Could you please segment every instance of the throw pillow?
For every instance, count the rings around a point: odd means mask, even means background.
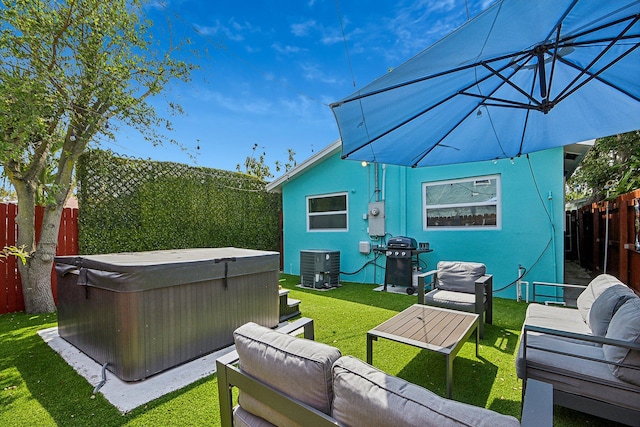
[[[640,343],[640,298],[632,298],[625,302],[619,309],[613,317],[605,337],[634,343]],[[640,367],[640,350],[631,350],[623,347],[604,344],[603,351],[606,359],[611,362],[622,363],[629,366]],[[614,375],[621,380],[640,386],[640,370],[622,366],[610,365]]]
[[[601,274],[592,280],[583,292],[577,297],[577,306],[582,318],[585,323],[589,323],[589,312],[594,301],[598,297],[609,287],[618,284],[622,284],[616,277],[606,274]]]
[[[601,295],[595,299],[589,312],[588,325],[591,329],[594,335],[605,336],[612,318],[623,304],[628,300],[636,297],[635,293],[628,287],[622,284],[618,284],[605,289]]]

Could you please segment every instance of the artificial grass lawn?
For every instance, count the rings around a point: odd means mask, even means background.
[[[79,375],[38,336],[37,330],[57,326],[56,314],[30,315],[15,313],[0,316],[0,426],[220,426],[216,375],[211,376],[123,415],[99,394],[92,396],[93,387]],[[518,417],[520,416],[521,382],[516,378],[514,362],[518,339],[526,308],[526,304],[497,298],[494,302],[494,324],[485,326],[485,339],[480,341],[479,358],[475,358],[475,341],[473,336],[455,358],[453,372],[454,382],[453,399]],[[283,287],[290,290],[289,297],[301,300],[302,315],[314,319],[316,340],[338,347],[343,354],[366,360],[366,332],[417,301],[415,296],[375,292],[372,285],[346,283],[340,288],[325,292],[295,287],[299,280],[297,276],[284,275]],[[443,356],[409,346],[380,339],[374,342],[373,363],[377,368],[427,388],[441,395],[445,396],[445,364]],[[610,422],[557,407],[554,411],[554,426],[611,426]]]

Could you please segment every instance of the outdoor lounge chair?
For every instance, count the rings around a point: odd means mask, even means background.
[[[480,263],[453,261],[439,261],[436,269],[419,275],[418,286],[418,302],[422,304],[475,313],[480,316],[478,330],[480,338],[484,338],[484,323],[492,324],[492,275],[487,275],[485,265]],[[432,276],[431,286],[432,290],[425,294],[425,278]]]

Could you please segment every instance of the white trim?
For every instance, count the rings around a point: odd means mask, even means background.
[[[281,187],[288,181],[312,167],[326,158],[334,154],[341,149],[342,144],[340,138],[328,146],[313,155],[292,169],[273,181],[266,185],[266,190],[269,192],[281,192]]]
[[[498,174],[485,175],[438,181],[423,182],[421,186],[423,231],[435,231],[439,230],[448,231],[462,231],[481,230],[490,231],[502,229],[502,198],[501,185],[502,176]],[[496,226],[484,226],[480,225],[476,226],[433,226],[429,227],[427,224],[427,208],[425,188],[431,186],[462,182],[471,183],[475,186],[484,185],[483,181],[496,179],[496,202],[487,201],[478,203],[459,203],[455,204],[456,207],[475,206],[496,206]],[[447,208],[452,206],[452,204],[446,204],[442,205],[430,205],[430,209]]]
[[[308,195],[305,197],[306,211],[306,224],[307,232],[349,232],[349,194],[347,190],[343,192],[339,192],[313,195]],[[313,214],[309,213],[309,200],[312,199],[334,197],[337,196],[345,196],[345,211],[328,211],[327,213]],[[346,223],[345,228],[334,228],[312,229],[310,227],[310,216],[316,216],[341,215],[344,214],[346,218]]]

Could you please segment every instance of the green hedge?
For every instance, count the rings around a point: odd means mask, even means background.
[[[77,169],[79,216],[79,241],[81,254],[88,254],[198,247],[224,247],[228,246],[279,251],[279,212],[281,208],[281,195],[266,193],[262,180],[240,173],[188,166],[176,163],[124,158],[102,150],[90,150],[80,158]]]

